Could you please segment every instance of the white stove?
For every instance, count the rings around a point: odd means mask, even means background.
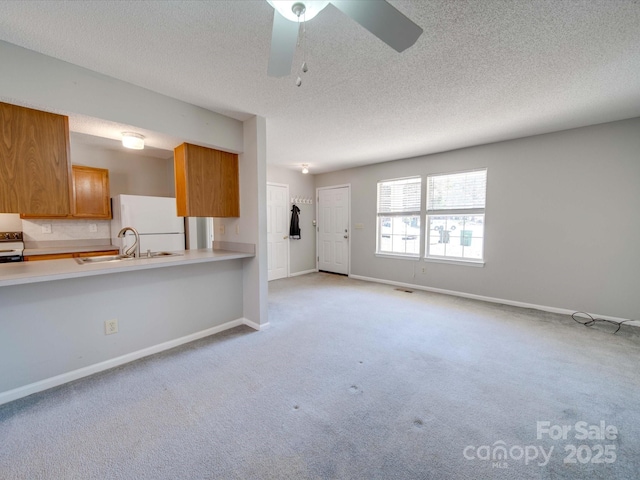
[[[22,232],[0,232],[0,263],[20,262],[23,261],[23,251],[24,249],[23,236]]]

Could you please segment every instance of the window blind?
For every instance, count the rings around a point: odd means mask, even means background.
[[[415,213],[420,215],[421,193],[421,177],[415,177],[397,180],[382,181],[378,183],[378,214],[397,214],[401,213],[410,214]]]
[[[487,169],[450,174],[436,175],[428,176],[427,183],[427,211],[474,209],[484,209],[486,200],[486,187]]]

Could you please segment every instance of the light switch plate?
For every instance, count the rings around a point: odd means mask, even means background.
[[[98,225],[94,223],[90,223],[89,226],[89,232],[92,233],[96,233],[98,231],[97,226]]]

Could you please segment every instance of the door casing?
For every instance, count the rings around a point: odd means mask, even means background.
[[[267,202],[268,220],[267,231],[268,251],[272,251],[270,255],[268,253],[268,281],[282,278],[290,277],[290,253],[289,230],[289,185],[267,182]],[[285,264],[284,271],[272,278],[272,269],[273,257],[276,253],[275,248],[278,245],[274,245],[272,240],[276,237],[280,241],[280,235],[287,238],[283,238],[284,258]],[[271,202],[271,193],[275,189],[280,189],[285,201],[285,207],[283,212],[280,212],[283,215],[279,226],[272,222],[277,222],[277,216],[274,220],[273,215],[279,213],[270,210],[273,206]],[[280,228],[280,231],[272,232],[271,230],[274,226]]]

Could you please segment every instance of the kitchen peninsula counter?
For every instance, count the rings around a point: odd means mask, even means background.
[[[212,249],[186,250],[179,255],[156,258],[147,258],[143,257],[110,262],[98,262],[94,264],[80,264],[74,259],[64,259],[35,262],[27,262],[9,263],[0,265],[0,287],[15,285],[27,284],[92,276],[178,266],[247,258],[255,256],[255,246],[251,244],[224,242],[217,242]]]
[[[255,267],[257,260],[254,244],[214,242],[213,249],[188,250],[179,256],[131,259],[80,265],[73,259],[62,259],[0,264],[0,303],[2,310],[0,317],[0,404],[214,334],[244,324],[257,329],[261,328],[244,316],[244,284],[247,271]],[[115,335],[106,331],[106,321],[117,322]]]

